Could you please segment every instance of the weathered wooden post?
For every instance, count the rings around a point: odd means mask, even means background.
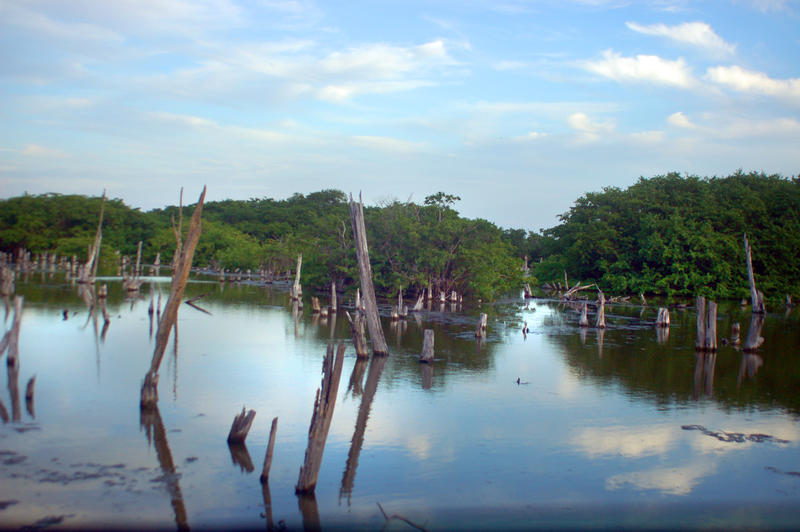
[[[351,194],[349,206],[357,257],[359,266],[360,281],[365,307],[367,326],[372,344],[373,353],[388,355],[389,352],[380,321],[372,280],[372,276],[363,212],[363,205],[360,196],[358,204],[354,202]]]
[[[696,350],[713,352],[717,350],[717,334],[716,330],[717,312],[717,306],[715,302],[706,300],[704,296],[698,296],[696,300],[697,319],[696,324],[697,331]]]
[[[265,459],[260,480],[262,484],[268,482],[269,474],[273,457],[275,440],[277,431],[278,417],[274,417],[272,421],[271,427]]]
[[[227,440],[228,444],[242,444],[244,443],[250,429],[256,413],[253,409],[246,411],[244,405],[241,413],[236,415],[232,424]]]
[[[755,352],[763,343],[765,338],[761,337],[761,332],[764,322],[764,314],[753,312],[751,319],[750,327],[748,331],[747,337],[743,346],[743,351],[749,353]]]
[[[488,317],[486,313],[481,313],[477,324],[475,334],[476,338],[481,338],[485,337],[488,320]]]
[[[597,313],[596,324],[596,328],[602,329],[606,327],[605,316],[605,297],[602,291],[599,291],[598,309]]]
[[[432,363],[434,360],[434,331],[431,329],[425,329],[421,356],[420,361],[422,363]]]
[[[588,312],[588,306],[586,302],[584,302],[581,309],[581,313],[579,321],[579,327],[589,327]]]
[[[301,271],[302,263],[302,254],[298,252],[297,264],[294,283],[291,289],[291,299],[302,303],[302,288],[300,282]]]
[[[317,392],[309,431],[308,444],[305,455],[304,463],[300,470],[298,481],[295,489],[297,494],[308,494],[314,492],[322,460],[324,449],[334,410],[342,368],[345,348],[344,344],[340,344],[334,361],[333,345],[328,346],[327,353],[323,363],[323,377],[321,385]]]
[[[346,316],[350,324],[353,341],[356,352],[358,358],[364,358],[369,356],[369,352],[365,334],[365,319],[364,314],[359,310],[355,310],[355,319],[346,311]]]
[[[748,241],[746,233],[745,233],[743,238],[746,257],[746,264],[751,296],[752,311],[756,313],[765,313],[764,298],[763,293],[757,290],[755,283],[751,257],[752,252],[751,247]]]
[[[158,381],[158,371],[171,331],[176,324],[178,311],[191,268],[194,252],[201,233],[201,216],[206,190],[204,186],[191,220],[186,240],[174,271],[169,296],[157,328],[155,347],[150,369],[146,374],[141,391],[140,406],[145,408],[157,405],[158,397],[157,387]]]
[[[663,306],[658,309],[658,313],[655,325],[656,327],[665,328],[669,327],[670,323],[670,319],[669,310]]]

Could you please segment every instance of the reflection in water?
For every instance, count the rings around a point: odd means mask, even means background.
[[[358,396],[362,394],[363,390],[362,384],[365,371],[367,367],[368,358],[357,358],[348,384],[347,393],[350,393],[354,396]]]
[[[164,425],[158,408],[156,404],[152,407],[140,409],[140,425],[144,428],[149,443],[154,444],[161,469],[164,475],[161,479],[165,482],[170,496],[170,500],[175,516],[175,521],[179,530],[188,530],[187,514],[179,483],[179,478],[167,439]]]
[[[267,530],[271,531],[275,529],[272,512],[271,496],[268,479],[262,479],[261,483],[262,489],[262,497],[264,502],[266,522],[267,522]]]
[[[656,337],[657,343],[663,345],[668,341],[670,333],[670,329],[667,325],[666,327],[655,327],[656,333]]]
[[[299,323],[299,314],[300,312],[299,307],[299,303],[297,300],[293,300],[291,310],[292,315],[294,324],[294,332],[295,338],[299,338],[299,333],[298,329]]]
[[[752,353],[743,353],[741,359],[738,377],[737,380],[737,385],[741,385],[745,377],[751,379],[755,376],[759,369],[763,364],[763,359],[759,356]]]
[[[35,419],[34,394],[34,388],[36,376],[30,378],[26,387],[26,409],[31,418]]]
[[[347,496],[349,505],[360,453],[363,444],[367,423],[369,416],[372,402],[376,393],[379,381],[388,357],[387,356],[373,355],[370,365],[357,417],[354,434],[352,438],[340,491],[340,502],[342,497]]]
[[[244,442],[240,443],[236,443],[228,442],[228,446],[233,464],[239,466],[242,472],[251,473],[254,471],[254,466],[248,450]]]
[[[432,388],[433,378],[433,364],[427,363],[423,364],[420,364],[420,368],[422,380],[422,387],[424,390],[428,390]]]
[[[698,399],[703,394],[708,397],[712,397],[713,391],[714,375],[717,356],[715,352],[708,352],[696,351],[696,361],[694,377],[694,391],[693,398]]]
[[[583,346],[585,346],[588,332],[588,327],[580,327],[579,334],[582,347]]]
[[[317,531],[321,530],[320,518],[317,504],[315,496],[313,492],[310,493],[298,494],[298,506],[302,516],[303,524],[303,529],[306,531]]]
[[[598,350],[598,358],[602,359],[603,357],[604,338],[605,334],[605,328],[596,328],[596,335]]]

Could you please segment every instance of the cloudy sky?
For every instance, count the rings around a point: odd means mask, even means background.
[[[627,187],[639,178],[672,172],[724,177],[739,168],[792,176],[800,171],[800,0],[509,0],[322,2],[293,0],[0,0],[0,197],[51,192],[98,195],[103,191],[143,210],[176,203],[181,185],[193,199],[207,183],[209,199],[283,198],[328,188],[363,194],[368,205],[391,199],[419,201],[440,190],[462,197],[456,207],[464,216],[485,218],[503,226],[535,230],[552,226],[580,194],[607,186]]]

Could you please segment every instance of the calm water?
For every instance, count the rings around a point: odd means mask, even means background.
[[[138,299],[124,299],[119,282],[109,279],[110,326],[91,320],[75,286],[38,277],[16,287],[26,298],[20,338],[19,397],[14,398],[12,381],[0,397],[13,420],[0,426],[0,527],[18,526],[203,528],[346,527],[379,530],[385,523],[377,504],[428,529],[523,527],[800,527],[800,312],[769,314],[762,334],[767,340],[757,356],[747,356],[724,344],[714,357],[694,354],[694,311],[673,309],[668,338],[659,337],[653,327],[657,308],[622,305],[607,308],[608,330],[579,330],[577,311],[549,301],[513,299],[482,308],[489,316],[489,338],[478,344],[473,333],[479,309],[433,309],[399,324],[383,323],[391,356],[363,363],[356,360],[344,314],[326,321],[312,317],[309,303],[295,318],[285,291],[254,286],[192,282],[185,297],[208,294],[197,302],[208,314],[182,304],[177,345],[171,341],[161,367],[159,412],[141,419],[138,392],[152,356],[154,334],[147,311],[152,291],[168,296],[167,278],[144,286]],[[349,343],[315,499],[298,499],[294,493],[326,346],[330,341]],[[244,406],[258,411],[245,449],[230,449],[225,441],[234,415]],[[271,420],[279,418],[274,460],[267,489],[259,481]],[[737,307],[722,307],[719,320],[720,337],[738,320],[745,338],[750,316]],[[436,360],[432,366],[418,364],[424,328],[435,330]],[[25,408],[25,384],[36,374],[34,405]],[[410,529],[395,519],[389,529]],[[522,335],[521,322],[526,321],[531,333]]]

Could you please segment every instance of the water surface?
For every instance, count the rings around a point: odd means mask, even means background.
[[[672,325],[665,336],[653,328],[657,308],[618,304],[607,309],[607,330],[579,329],[577,311],[553,301],[512,299],[478,309],[436,306],[400,323],[383,322],[390,356],[357,362],[343,310],[334,319],[313,317],[309,306],[294,315],[287,293],[277,288],[195,281],[187,285],[186,298],[205,294],[197,303],[205,312],[181,305],[177,341],[171,339],[160,370],[159,409],[154,415],[140,416],[139,388],[152,356],[155,331],[147,312],[151,300],[168,293],[168,278],[146,282],[137,298],[127,298],[117,280],[108,279],[110,324],[92,318],[75,287],[59,278],[19,280],[16,291],[26,297],[20,339],[20,368],[0,397],[12,419],[0,426],[0,526],[208,528],[241,527],[351,527],[380,530],[385,520],[378,505],[429,529],[521,527],[800,527],[800,394],[800,326],[796,312],[769,314],[764,327],[765,344],[756,356],[723,344],[715,355],[695,354],[693,309],[672,309]],[[342,341],[348,344],[342,378],[314,499],[298,498],[293,491],[307,443],[308,428],[327,344]],[[229,448],[225,440],[233,418],[244,406],[258,411],[245,448]],[[275,454],[268,486],[262,489],[259,479],[272,417],[279,417]],[[739,307],[721,305],[718,328],[722,337],[737,320],[745,337],[751,315]],[[419,364],[423,329],[435,330],[435,364]],[[479,342],[473,337],[478,312],[489,312],[489,337]],[[34,404],[25,405],[25,384],[36,374]],[[408,527],[395,519],[392,529]]]

